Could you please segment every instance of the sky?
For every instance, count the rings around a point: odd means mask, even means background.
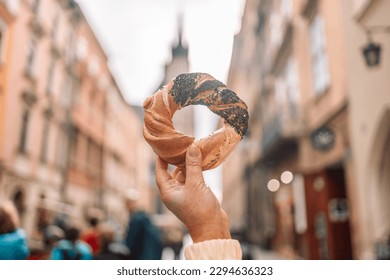
[[[119,85],[125,98],[129,103],[141,106],[146,97],[152,95],[163,79],[165,64],[171,60],[171,48],[177,41],[179,13],[183,15],[183,37],[189,48],[190,72],[203,72],[211,74],[215,78],[226,83],[229,69],[234,37],[239,32],[245,0],[77,0],[79,4],[101,43],[109,59],[109,66]],[[218,118],[201,106],[196,106],[197,125],[195,134],[196,138],[204,137],[215,130]],[[206,181],[215,186],[217,191],[221,186],[221,178],[215,175],[222,171],[218,168],[213,172],[205,174]]]
[[[195,72],[200,71],[209,73],[221,81],[226,82],[234,35],[239,31],[244,0],[77,0],[98,37],[109,58],[109,64],[122,89],[126,99],[132,104],[141,105],[146,96],[152,95],[162,81],[164,66],[171,58],[171,48],[177,39],[178,14],[182,12],[184,19],[184,39],[189,47],[190,71]]]

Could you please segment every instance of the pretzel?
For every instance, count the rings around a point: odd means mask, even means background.
[[[144,127],[143,131],[144,137],[158,156],[170,164],[180,167],[185,167],[185,157],[187,149],[193,142],[200,148],[202,155],[202,170],[208,170],[216,167],[223,163],[227,157],[246,133],[248,126],[249,117],[246,104],[232,91],[228,89],[225,85],[208,74],[204,73],[186,73],[178,76],[162,87],[151,97],[147,98],[144,102]],[[172,118],[175,112],[180,109],[190,105],[205,105],[214,113],[225,119],[223,127],[206,137],[195,141],[194,137],[183,134],[175,129],[172,122]]]

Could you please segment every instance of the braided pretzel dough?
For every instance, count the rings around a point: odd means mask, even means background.
[[[144,103],[144,137],[159,157],[171,164],[180,167],[185,167],[185,157],[187,149],[194,141],[194,137],[186,135],[175,130],[173,126],[172,119],[175,112],[186,106],[193,105],[205,105],[213,112],[220,116],[224,119],[224,126],[207,137],[196,141],[195,144],[200,148],[202,155],[202,170],[208,170],[217,167],[225,160],[245,134],[248,126],[248,113],[246,104],[232,91],[228,89],[225,85],[208,74],[202,73],[190,73],[179,75],[157,91],[153,96],[146,99]]]

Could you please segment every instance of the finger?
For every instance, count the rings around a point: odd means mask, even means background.
[[[172,176],[172,177],[180,183],[183,184],[185,183],[185,169],[181,168],[176,168],[173,173]]]
[[[188,149],[186,155],[186,184],[190,186],[195,186],[205,181],[204,180],[202,170],[202,156],[199,148],[194,144],[192,144]]]
[[[172,179],[172,176],[169,174],[168,169],[168,163],[163,160],[159,157],[157,157],[155,173],[156,181],[157,185],[159,188],[160,192],[163,191],[164,187],[168,181]]]
[[[173,172],[172,174],[172,178],[174,178],[175,179],[182,169],[181,167],[176,167]]]

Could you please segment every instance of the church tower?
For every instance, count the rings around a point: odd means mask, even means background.
[[[175,77],[180,74],[189,72],[188,46],[183,42],[183,17],[181,13],[178,17],[178,40],[172,46],[172,60],[165,65],[165,75],[163,80],[162,85],[166,84]],[[191,107],[186,107],[176,112],[173,118],[174,127],[179,131],[187,135],[194,135],[194,111],[193,106],[189,106]]]

